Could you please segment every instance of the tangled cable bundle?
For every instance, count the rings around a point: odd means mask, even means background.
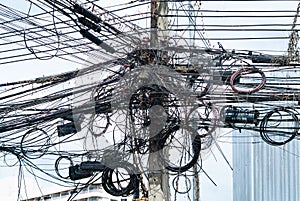
[[[179,119],[178,115],[178,111],[176,109],[176,97],[169,92],[168,90],[161,86],[155,85],[149,86],[144,86],[140,88],[134,93],[132,95],[130,99],[129,106],[129,114],[133,125],[136,125],[136,132],[142,131],[142,129],[150,126],[152,130],[149,132],[155,133],[152,135],[158,134],[164,127],[163,123],[171,120],[172,119]],[[155,136],[150,135],[148,140],[151,140],[151,138],[155,138]],[[142,139],[147,139],[146,135],[145,138]],[[158,131],[154,131],[154,129]]]
[[[36,159],[42,157],[45,153],[46,155],[47,151],[51,145],[50,144],[50,138],[47,133],[44,130],[36,128],[28,131],[24,134],[21,140],[20,145],[21,149],[21,153],[26,157],[30,159]],[[34,135],[34,132],[40,132],[40,134],[36,135]],[[24,150],[25,147],[28,150]]]
[[[70,163],[66,166],[69,167],[70,167],[74,165],[73,162],[69,156],[61,156],[57,158],[55,162],[55,171],[58,176],[63,179],[68,179],[70,178],[69,174],[63,175],[61,174],[60,169],[61,169],[63,168],[59,168],[59,166],[62,160],[66,160]]]
[[[103,173],[102,178],[102,185],[105,191],[110,194],[116,196],[121,196],[125,197],[130,195],[133,194],[134,190],[138,188],[139,181],[138,177],[139,176],[135,174],[135,167],[131,164],[127,162],[120,162],[114,166],[106,168]]]
[[[258,91],[264,87],[266,83],[266,77],[264,73],[260,70],[256,68],[242,68],[240,69],[234,73],[232,75],[230,78],[230,85],[232,89],[233,90],[238,93],[245,94],[250,94]],[[240,89],[237,87],[237,83],[240,78],[245,75],[248,75],[253,74],[255,73],[259,73],[261,76],[261,82],[256,86],[250,89]],[[253,85],[251,82],[251,86]]]
[[[190,151],[186,148],[181,150],[184,152],[188,152],[185,154],[181,154],[183,155],[179,157],[179,161],[178,164],[175,164],[174,161],[167,163],[166,168],[167,170],[180,173],[188,171],[191,168],[196,164],[197,164],[201,149],[201,137],[198,135],[192,135],[193,139],[192,140],[192,144],[191,151]]]
[[[299,113],[295,110],[291,108],[286,107],[279,107],[281,108],[276,108],[266,114],[262,120],[260,126],[260,134],[262,138],[266,143],[277,146],[286,144],[287,143],[294,139],[298,134],[299,126],[299,121],[297,115],[299,115]]]
[[[198,135],[202,138],[212,134],[215,130],[219,121],[219,113],[215,107],[215,106],[210,103],[212,102],[209,102],[205,103],[201,103],[193,108],[191,110],[188,115],[188,118],[187,123],[189,127],[191,127],[197,131]]]
[[[214,145],[222,152],[217,143],[232,137],[232,129],[253,131],[253,136],[248,137],[275,146],[284,145],[297,137],[299,129],[298,115],[300,94],[300,68],[296,61],[286,57],[245,50],[227,50],[218,42],[219,48],[212,48],[209,40],[205,39],[203,31],[234,31],[231,24],[208,24],[208,29],[204,28],[204,17],[223,17],[210,15],[218,10],[202,10],[200,1],[183,2],[179,1],[168,1],[169,11],[154,17],[168,17],[167,37],[162,33],[158,34],[159,45],[153,43],[151,39],[153,31],[150,20],[155,12],[145,11],[153,2],[136,0],[103,8],[98,1],[46,0],[29,0],[30,6],[29,12],[24,12],[0,4],[1,27],[0,41],[3,48],[0,52],[0,65],[35,59],[40,60],[58,58],[88,66],[81,69],[55,75],[0,84],[0,149],[5,166],[20,166],[19,186],[24,178],[23,171],[32,175],[39,185],[38,179],[73,188],[79,192],[89,184],[101,182],[105,191],[114,196],[129,196],[141,189],[146,196],[150,188],[149,169],[149,156],[157,155],[158,169],[152,172],[165,172],[169,180],[165,183],[174,185],[170,190],[176,201],[179,194],[187,196],[178,200],[189,199],[192,182],[198,174],[205,174],[214,183],[202,166],[202,158],[206,153],[210,154]],[[241,27],[254,27],[258,31],[259,24],[240,24]],[[139,9],[138,13],[131,13],[132,9]],[[269,39],[283,39],[272,35]],[[286,26],[290,24],[277,24],[277,26]],[[31,10],[40,11],[33,14]],[[72,194],[68,200],[74,199]],[[233,37],[227,40],[237,40]]]
[[[251,103],[259,106],[260,113],[253,108],[243,109],[234,106],[237,99],[246,102],[252,97],[244,98],[261,89],[272,90],[265,86],[266,77],[262,71],[255,69],[240,70],[232,74],[230,83],[234,83],[245,75],[259,73],[263,78],[260,85],[238,94],[239,98],[235,99],[228,89],[225,93],[219,91],[222,77],[211,78],[209,89],[199,97],[199,90],[194,91],[190,85],[191,80],[183,73],[178,73],[172,65],[163,66],[177,73],[174,77],[163,77],[165,82],[169,79],[187,86],[182,94],[190,93],[190,99],[194,98],[195,104],[189,105],[181,96],[176,94],[176,90],[170,90],[162,84],[156,84],[144,85],[138,88],[131,94],[127,104],[114,106],[116,101],[128,89],[120,82],[127,74],[134,75],[145,66],[139,64],[131,55],[121,61],[117,60],[84,69],[82,75],[77,71],[49,77],[6,84],[18,90],[21,85],[24,90],[13,95],[6,95],[1,98],[6,101],[14,99],[9,106],[3,107],[1,111],[2,119],[0,129],[3,133],[3,143],[12,142],[19,144],[20,149],[4,149],[20,157],[16,160],[33,166],[30,160],[46,160],[46,156],[51,158],[54,164],[54,171],[42,171],[47,175],[62,183],[78,182],[82,179],[93,179],[97,175],[101,177],[104,189],[109,193],[116,196],[129,196],[139,187],[139,183],[147,182],[147,166],[142,161],[149,154],[160,152],[161,166],[171,174],[193,174],[192,168],[197,166],[199,172],[202,167],[201,154],[209,150],[215,143],[218,129],[230,126],[235,129],[255,130],[260,121],[259,131],[263,140],[272,145],[283,145],[296,137],[299,127],[297,112],[290,108],[270,110],[269,106],[262,103]],[[60,90],[59,86],[63,85],[77,76],[84,76],[95,72],[99,70],[106,71],[103,79],[97,82]],[[106,164],[107,168],[101,170],[94,167],[89,170],[81,163],[88,161],[102,161],[105,152],[115,149],[118,160],[124,162],[111,167]],[[19,96],[29,97],[33,91],[37,93],[45,89],[49,90],[49,94],[43,94],[33,100],[18,100]],[[85,144],[82,150],[67,151],[72,143],[81,140]],[[77,102],[74,97],[83,97],[83,105],[79,106],[74,110],[70,101]],[[225,114],[224,118],[219,117],[218,109],[223,107]],[[106,137],[111,141],[108,145],[98,140]],[[293,130],[289,131],[284,130],[284,122]],[[172,157],[166,157],[163,153],[167,149]],[[260,115],[267,111],[266,116],[261,120]],[[266,98],[258,94],[255,99]],[[42,109],[46,105],[50,105],[49,109]],[[225,120],[225,125],[221,124],[219,120]],[[127,64],[134,63],[129,69]],[[200,84],[205,84],[201,77]],[[63,146],[65,151],[58,151]],[[156,144],[156,149],[150,147]],[[137,80],[131,79],[132,84]],[[278,139],[279,135],[285,139]],[[175,189],[175,193],[182,193]],[[127,113],[123,110],[126,105],[126,109]],[[91,115],[90,111],[96,112]]]

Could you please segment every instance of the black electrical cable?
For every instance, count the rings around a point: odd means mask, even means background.
[[[53,7],[52,21],[53,20],[54,31],[57,38],[57,46],[54,54],[49,56],[50,57],[45,57],[41,58],[37,55],[36,51],[31,47],[29,47],[26,41],[26,31],[24,31],[24,36],[23,34],[24,40],[24,42],[27,49],[38,59],[46,60],[50,59],[54,57],[58,54],[60,46],[60,36],[57,30],[56,25],[55,19],[54,17],[54,13],[55,11]],[[29,16],[29,14],[31,10],[32,4],[31,2],[29,8],[27,15],[28,18]]]
[[[192,185],[191,181],[187,175],[180,174],[176,175],[173,179],[172,184],[172,186],[176,193],[182,194],[186,194],[191,190],[192,186]],[[179,184],[178,184],[180,177],[184,177],[184,179],[186,184],[186,188],[183,192],[183,189],[182,191],[177,188],[179,188]],[[184,186],[182,185],[184,184],[180,184],[180,187]]]
[[[108,193],[114,196],[128,196],[133,193],[133,191],[139,186],[136,186],[138,182],[138,177],[135,172],[135,169],[133,165],[129,163],[124,161],[121,161],[117,164],[112,164],[105,170],[104,171],[102,177],[102,185],[104,190]],[[119,168],[125,170],[126,172],[127,173],[122,172],[118,172]],[[122,182],[126,182],[129,183],[125,186],[120,183]],[[123,178],[119,179],[118,176],[124,176],[128,178]],[[113,178],[117,179],[115,180],[117,181],[113,181]]]
[[[213,105],[212,103],[208,102],[209,103],[200,104],[191,109],[188,114],[187,120],[187,124],[191,127],[196,130],[196,131],[200,137],[206,137],[207,135],[211,135],[215,130],[217,126],[219,119],[219,114],[217,110]]]
[[[21,153],[26,157],[30,159],[36,159],[41,157],[46,154],[47,150],[49,149],[50,143],[50,139],[48,134],[42,129],[38,128],[34,128],[26,132],[23,136],[20,143]],[[32,134],[35,132],[39,132],[41,133],[37,136]],[[43,142],[42,144],[40,143]]]
[[[192,137],[194,137],[192,141],[192,149],[193,153],[186,153],[188,157],[192,157],[191,160],[186,163],[182,164],[179,165],[181,166],[176,166],[177,164],[175,166],[170,163],[166,163],[168,164],[164,167],[168,170],[173,172],[177,172],[181,173],[186,171],[188,170],[196,164],[200,155],[201,147],[201,138],[199,135],[193,136],[195,135],[191,134]],[[187,160],[183,158],[182,157],[180,162],[183,162],[183,160]],[[171,141],[175,140],[177,139],[173,139]],[[164,146],[168,146],[170,145],[166,145]],[[187,150],[182,150],[185,151]],[[191,130],[190,128],[189,130]],[[185,146],[184,144],[183,146]]]
[[[72,82],[74,79],[60,78],[59,81],[46,81],[47,79],[39,81],[24,81],[23,84],[19,83],[7,83],[6,88],[10,88],[13,90],[8,90],[1,88],[5,91],[0,93],[2,99],[0,107],[0,112],[1,118],[0,127],[3,132],[1,143],[10,143],[7,145],[15,147],[14,153],[20,155],[22,165],[25,165],[28,170],[32,175],[36,175],[36,170],[45,174],[52,179],[63,184],[69,184],[65,175],[60,175],[59,161],[54,169],[58,171],[57,176],[51,175],[54,170],[48,169],[42,165],[48,165],[54,161],[53,157],[57,157],[62,155],[73,159],[77,150],[67,150],[59,151],[62,145],[68,145],[83,138],[75,138],[75,135],[69,138],[59,138],[55,135],[57,131],[56,126],[60,121],[64,121],[65,114],[72,111],[72,103],[80,103],[75,99],[83,93],[86,94],[95,86],[89,85],[72,87],[66,82]],[[170,172],[181,172],[186,171],[191,174],[187,176],[189,180],[193,173],[187,171],[193,164],[199,166],[199,156],[198,151],[207,149],[211,146],[215,139],[215,133],[210,131],[216,126],[221,127],[225,125],[217,125],[218,115],[214,115],[214,111],[205,104],[209,102],[213,104],[235,104],[239,100],[244,103],[252,101],[253,107],[260,106],[261,114],[268,114],[271,105],[260,103],[256,101],[273,100],[290,100],[297,101],[299,90],[282,86],[273,86],[276,84],[289,84],[297,87],[299,79],[284,79],[284,76],[277,77],[285,80],[286,82],[277,82],[274,78],[270,79],[265,75],[269,85],[264,84],[264,89],[255,94],[245,93],[240,93],[237,98],[232,90],[228,90],[229,86],[223,91],[217,91],[223,85],[214,79],[221,79],[223,74],[215,76],[208,73],[196,72],[188,71],[190,72],[181,73],[179,81],[185,84],[195,84],[199,86],[198,91],[193,91],[191,97],[198,97],[195,93],[205,91],[198,99],[205,107],[198,109],[203,112],[196,122],[198,133],[194,131],[196,138],[181,144],[186,152],[182,153],[183,157],[190,158],[184,162],[165,161],[170,164],[165,169],[171,169]],[[105,134],[109,135],[113,134],[113,142],[110,148],[115,148],[122,152],[120,158],[131,157],[134,153],[141,162],[143,155],[154,150],[148,148],[156,142],[160,148],[170,145],[166,142],[182,141],[175,134],[185,122],[182,121],[180,113],[182,107],[187,107],[178,98],[171,94],[161,96],[166,98],[161,102],[167,114],[168,119],[164,128],[156,138],[148,139],[139,139],[132,137],[132,133],[130,133],[124,122],[120,122],[121,117],[116,117],[118,113],[113,112],[108,115],[110,101],[119,97],[120,93],[116,87],[124,74],[115,70],[118,65],[125,66],[127,63],[129,70],[123,73],[128,73],[132,72],[132,68],[142,68],[141,62],[136,62],[138,58],[133,58],[129,56],[125,59],[125,64],[115,63],[111,65],[105,65],[99,64],[97,68],[88,70],[82,73],[88,76],[88,73],[95,72],[105,66],[106,71],[110,73],[111,78],[104,81],[100,77],[99,84],[104,89],[109,91],[110,87],[117,90],[112,92],[112,96],[105,92],[99,92],[99,96],[95,103],[100,104],[96,108],[100,114],[100,118],[108,118],[107,121],[114,127],[113,131],[105,127]],[[100,35],[97,31],[99,27],[88,27],[86,22],[79,24],[81,14],[75,14],[69,10],[73,5],[73,1],[60,1],[48,0],[51,4],[39,1],[38,5],[42,7],[44,13],[53,14],[49,9],[56,12],[63,10],[71,17],[77,21],[78,26],[67,17],[61,17],[55,25],[59,25],[55,31],[66,31],[59,36],[65,44],[61,43],[59,50],[66,52],[59,52],[56,56],[71,58],[81,53],[91,56],[95,46],[90,42],[85,44],[86,38],[81,42],[79,37],[72,37],[81,29],[87,29],[98,39],[104,37],[103,41],[113,39],[115,34],[109,34],[109,26],[102,29]],[[154,96],[157,92],[155,87],[154,87],[139,94],[142,98],[136,95],[131,108],[132,112],[131,117],[127,114],[126,118],[133,117],[137,126],[141,129],[149,124],[149,113],[143,116],[141,111],[147,113],[150,106],[161,101],[158,97]],[[282,132],[278,132],[279,135],[288,136],[299,128],[292,113],[297,117],[297,113],[291,109],[287,110],[291,112],[285,112],[281,115],[282,119],[288,118],[290,131],[286,132],[283,125],[278,125],[280,122],[275,116],[283,113],[283,111],[274,112],[266,121],[273,124],[265,123],[261,130],[251,125],[246,125],[245,130],[262,131],[262,133],[267,135],[266,140],[277,140],[271,136],[279,126]],[[50,24],[46,20],[45,22],[48,26],[38,23],[41,18],[29,16],[21,22],[30,25],[29,29],[32,32],[26,36],[29,42],[33,42],[35,38],[40,38],[39,34],[44,33],[40,29],[48,32],[47,37],[38,39],[39,44],[30,47],[37,49],[44,47],[41,45],[47,45],[50,51],[46,53],[44,59],[56,50],[57,41],[53,40],[54,33],[49,30]],[[114,176],[117,170],[123,167],[116,167],[106,171],[106,178],[105,178],[107,190],[119,195],[127,195],[132,194],[137,185],[132,181],[137,181],[134,177],[129,174],[124,175],[125,179],[118,177],[119,175]],[[223,58],[220,68],[227,68],[233,71],[240,69],[244,66],[251,67],[244,60],[251,59],[249,53],[232,53],[229,51],[223,52],[219,49],[215,51],[210,48],[211,55],[219,55]],[[33,144],[39,139],[34,140],[30,143],[23,135],[24,139],[20,141],[24,132],[37,126],[48,134],[51,143],[45,147],[41,144],[42,148],[46,148],[41,150]],[[121,21],[127,24],[120,29],[125,35],[133,31],[127,28],[133,26],[132,22],[139,22],[143,19],[149,19],[149,17],[139,17],[138,14],[133,14],[128,17],[124,15],[122,20],[119,16],[113,23],[113,20],[106,18],[102,20],[114,27]],[[7,25],[4,29],[8,33],[0,36],[3,41],[15,40],[15,38],[21,29],[17,27],[14,28],[12,23],[4,23]],[[287,69],[283,67],[284,63],[278,64],[269,63],[256,65],[262,68],[264,73],[275,72],[281,72]],[[117,54],[124,50],[123,55],[127,54],[125,46],[132,43],[129,39],[126,43],[119,38],[113,45],[114,49],[119,46],[121,51],[117,50]],[[30,55],[11,57],[3,56],[2,62],[15,62],[16,60],[29,59]],[[49,162],[37,164],[35,161],[29,159],[26,154],[30,156],[32,154],[36,156],[43,154],[38,160],[47,160],[46,156],[50,158]],[[21,19],[23,15],[18,13],[9,14],[5,12],[2,16],[5,16],[4,20],[8,19],[12,20]],[[256,83],[263,79],[259,76],[253,76],[254,83],[243,83],[245,87],[252,87],[249,91],[256,87]],[[95,5],[98,1],[85,1],[81,5],[87,8],[100,8]],[[128,4],[125,8],[119,7],[115,8],[115,12],[124,11],[128,11],[132,7],[137,7],[139,3],[134,4]],[[82,161],[84,157],[103,157],[94,153],[88,153],[86,152],[76,159]],[[95,12],[95,15],[99,16],[103,13],[111,17],[116,17],[115,13],[110,13],[106,10],[101,8],[101,12]],[[201,27],[194,20],[193,25],[187,24],[181,25],[198,27],[193,31],[200,31]],[[88,104],[78,110],[84,113],[91,108]],[[98,146],[96,151],[108,151],[107,147]],[[147,168],[143,167],[144,178],[147,178]],[[206,31],[229,30],[230,29],[217,28]],[[118,129],[124,139],[117,139]],[[87,122],[94,120],[96,122],[96,116],[92,116]],[[189,60],[189,58],[180,58],[173,63],[179,62],[184,59]],[[9,52],[13,54],[15,50],[7,51],[4,49],[1,53]],[[288,67],[297,71],[298,65]],[[208,91],[206,89],[207,80],[211,86]],[[47,141],[48,137],[41,135],[39,137]],[[219,69],[219,67],[209,67],[203,69],[211,68],[212,70]],[[34,93],[40,97],[34,98],[30,95]],[[163,67],[175,69],[170,66],[164,64]],[[194,19],[191,14],[185,19]],[[90,96],[82,101],[91,101]],[[3,46],[5,48],[9,46],[6,41]],[[83,61],[83,58],[77,57],[77,61]],[[66,23],[66,30],[61,26]],[[63,90],[57,89],[61,87],[68,88]],[[241,86],[233,81],[236,87]],[[55,150],[50,152],[49,146]],[[239,38],[232,37],[233,40],[238,40]],[[23,47],[16,51],[21,51],[25,48]],[[106,55],[106,53],[102,50],[101,54]],[[52,37],[52,40],[48,40],[48,36]],[[49,84],[47,87],[38,87]],[[189,31],[189,29],[181,29],[184,31]],[[183,9],[184,13],[189,9]],[[266,31],[275,29],[270,29],[263,29]],[[30,84],[32,84],[32,90],[30,90]],[[230,25],[219,25],[225,27]],[[194,37],[189,37],[185,39],[191,39]],[[185,113],[181,115],[187,115],[190,113]],[[134,19],[129,19],[129,17],[134,17]],[[71,29],[74,33],[69,33]],[[207,78],[203,78],[207,73]],[[250,106],[245,111],[249,111]],[[183,49],[184,52],[189,49]],[[150,3],[148,0],[145,4]],[[260,39],[266,38],[256,37]],[[243,61],[242,65],[239,61]],[[125,111],[122,115],[126,115]],[[142,166],[142,162],[138,165]],[[125,181],[126,186],[123,185]]]
[[[266,114],[262,120],[260,126],[260,134],[263,140],[267,143],[271,145],[278,146],[283,145],[289,142],[295,138],[297,136],[299,128],[299,121],[297,115],[298,114],[294,109],[286,107],[280,107],[274,109]],[[289,122],[293,122],[295,126],[291,127],[292,126],[284,127],[286,126],[280,127],[280,124],[288,123]],[[287,117],[286,116],[282,116],[282,113],[286,113]],[[285,119],[288,117],[292,119]],[[276,139],[279,137],[281,139]],[[275,120],[275,125],[274,123]],[[272,128],[271,130],[269,129]]]

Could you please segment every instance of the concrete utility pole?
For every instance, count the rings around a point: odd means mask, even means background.
[[[155,0],[151,0],[151,37],[150,35],[151,40],[150,44],[151,48],[156,48],[160,46],[162,41],[168,38],[168,21],[167,17],[163,16],[168,14],[168,4],[167,0],[163,1]]]
[[[199,176],[197,164],[196,163],[193,167],[194,178],[193,179],[193,189],[194,187],[193,194],[193,200],[196,201],[200,201],[200,178]],[[187,6],[188,4],[188,9],[189,25],[190,27],[194,27],[194,23],[196,23],[192,20],[197,20],[193,18],[195,15],[195,10],[192,4],[191,0],[189,0]],[[189,33],[189,38],[190,38],[188,42],[190,47],[194,47],[195,45],[195,40],[193,40],[195,33],[195,32],[190,30]],[[193,54],[192,56],[194,56]]]
[[[150,124],[150,136],[151,138],[149,148],[149,191],[148,195],[149,201],[169,201],[170,194],[169,191],[169,177],[167,171],[165,170],[161,161],[161,155],[167,155],[166,151],[159,150],[158,146],[159,142],[161,136],[157,133],[154,132],[158,129],[151,128]],[[166,17],[162,17],[159,15],[166,15],[168,12],[168,2],[166,1],[161,2],[157,0],[151,0],[151,25],[150,48],[156,50],[164,43],[168,35],[167,31],[168,27],[168,22]]]

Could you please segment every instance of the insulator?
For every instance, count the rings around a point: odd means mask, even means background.
[[[245,110],[234,107],[228,107],[225,111],[225,122],[228,123],[242,123],[257,124],[258,122],[259,111],[257,110]]]
[[[90,171],[97,171],[101,172],[105,170],[105,168],[107,168],[103,163],[96,161],[84,161],[86,162],[81,162],[80,164],[80,168],[81,170]]]
[[[79,127],[79,125],[77,126],[78,128],[75,127],[75,123],[73,122],[69,122],[71,123],[62,124],[64,125],[59,125],[57,126],[58,136],[61,137],[69,134],[73,134],[76,133],[81,130]]]
[[[108,52],[113,53],[115,52],[114,48],[108,45],[104,42],[94,35],[92,34],[88,31],[84,29],[81,29],[80,32],[83,36],[84,37],[88,39],[92,42],[99,46]]]
[[[77,180],[87,178],[92,176],[93,175],[91,171],[87,171],[83,170],[80,169],[79,165],[74,165],[76,166],[70,166],[69,169],[69,178],[72,180]]]
[[[78,18],[78,21],[82,24],[90,29],[94,30],[96,32],[100,33],[101,29],[101,26],[94,23],[89,20],[86,19],[82,17]]]
[[[96,15],[90,11],[84,8],[78,4],[75,4],[73,7],[75,12],[76,12],[93,21],[97,23],[100,23],[102,21],[101,18],[100,18]]]

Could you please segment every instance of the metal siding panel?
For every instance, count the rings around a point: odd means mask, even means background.
[[[300,201],[298,191],[300,186],[299,167],[299,148],[297,140],[289,143],[289,144],[282,147],[273,147],[264,143],[253,144],[238,143],[239,138],[233,138],[233,169],[234,167],[233,176],[233,201],[247,200],[248,201]],[[286,148],[286,151],[282,150]]]

